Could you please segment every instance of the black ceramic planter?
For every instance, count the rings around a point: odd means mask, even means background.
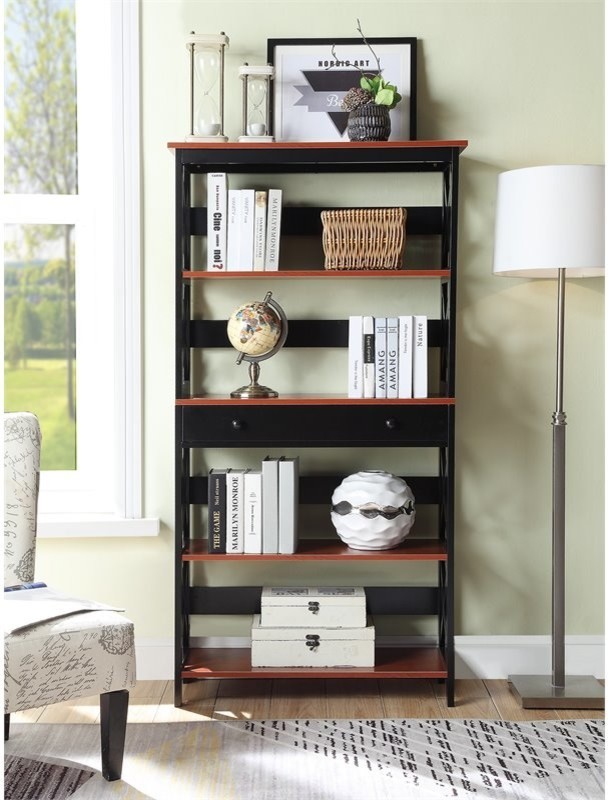
[[[390,112],[387,106],[378,105],[372,103],[349,112],[347,132],[350,141],[384,141],[388,140],[391,130]]]

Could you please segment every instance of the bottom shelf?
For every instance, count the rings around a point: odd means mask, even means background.
[[[375,650],[376,663],[374,667],[330,668],[252,668],[249,648],[210,648],[190,649],[181,673],[182,679],[212,678],[294,678],[298,677],[315,678],[434,678],[439,679],[448,677],[445,660],[441,651],[433,647],[380,647]]]

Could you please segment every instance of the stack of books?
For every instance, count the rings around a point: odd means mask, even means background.
[[[207,270],[212,271],[278,271],[282,201],[282,189],[228,189],[227,173],[209,173],[207,183]]]
[[[260,469],[210,469],[208,479],[208,553],[259,554],[292,554],[296,552],[298,540],[297,518],[298,502],[299,458],[267,457],[263,461]]]
[[[428,358],[427,315],[406,315],[395,317],[349,316],[348,363],[348,398],[428,398]]]

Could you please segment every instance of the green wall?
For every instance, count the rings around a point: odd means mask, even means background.
[[[158,539],[41,540],[38,567],[50,583],[123,605],[136,624],[137,637],[164,641],[172,636],[173,570],[173,261],[173,157],[165,143],[183,139],[188,126],[188,72],[185,39],[187,32],[228,33],[226,133],[234,140],[240,133],[240,63],[265,63],[267,38],[355,37],[357,16],[368,36],[414,36],[418,38],[418,138],[468,138],[461,169],[457,371],[456,552],[456,634],[544,634],[550,631],[551,418],[554,402],[556,284],[552,282],[498,278],[491,275],[496,178],[502,170],[538,164],[603,162],[604,104],[603,4],[599,2],[378,2],[198,2],[142,0],[143,256],[145,346],[145,514],[163,520]],[[567,634],[602,634],[604,601],[603,282],[595,280],[568,281],[565,408],[568,414],[567,583]],[[312,389],[333,381],[341,368],[338,354],[305,356],[296,368],[285,351],[264,367],[265,381],[281,386],[297,370]],[[391,468],[395,454],[315,451],[307,456],[313,468]],[[274,289],[288,313],[316,313],[319,285],[283,282]],[[291,581],[341,583],[370,581],[370,573],[358,566],[354,575],[327,564],[322,570],[290,572]],[[284,581],[278,565],[260,569],[226,566],[214,574],[213,581]],[[214,302],[220,316],[259,290],[260,283],[217,287]],[[337,302],[338,313],[360,313],[372,303],[356,281]],[[230,389],[243,382],[243,375],[228,356],[208,369]],[[374,281],[373,314],[395,307],[392,282]],[[372,575],[386,583],[401,581],[403,566],[381,565]],[[243,621],[235,620],[228,631],[244,636]],[[202,632],[218,634],[223,629],[213,620]],[[428,454],[413,453],[424,470]],[[424,287],[416,289],[419,304],[426,302]]]

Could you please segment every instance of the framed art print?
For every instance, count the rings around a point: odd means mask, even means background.
[[[377,74],[378,68],[376,59],[368,46],[360,39],[269,39],[268,44],[268,61],[275,69],[273,108],[273,131],[276,141],[347,141],[347,127],[348,113],[340,108],[341,101],[348,89],[359,86],[361,72]],[[368,40],[379,60],[383,77],[396,86],[403,98],[391,112],[391,141],[416,140],[416,38],[372,38]]]

